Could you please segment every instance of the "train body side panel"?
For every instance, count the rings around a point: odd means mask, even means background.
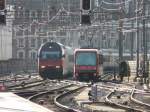
[[[72,75],[73,71],[73,57],[72,59],[70,58],[74,56],[73,55],[73,50],[70,54],[67,50],[65,53],[65,57],[63,59],[63,74],[64,76],[71,75]]]

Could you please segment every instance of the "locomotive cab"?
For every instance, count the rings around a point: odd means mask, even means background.
[[[39,50],[38,57],[38,62],[39,74],[42,78],[47,79],[45,78],[54,79],[61,79],[67,74],[69,70],[68,71],[68,66],[71,66],[73,69],[73,64],[70,64],[70,61],[67,60],[67,56],[71,54],[68,53],[70,53],[67,48],[63,45],[59,43],[55,42],[48,42],[44,44],[43,44]],[[72,50],[71,47],[70,50]]]
[[[83,81],[81,80],[85,81],[89,80],[87,81],[93,80],[91,81],[95,80],[94,81],[98,79],[100,76],[100,70],[101,72],[100,65],[102,64],[99,64],[103,62],[101,61],[100,63],[99,53],[97,49],[76,49],[74,55],[74,77],[78,80]]]

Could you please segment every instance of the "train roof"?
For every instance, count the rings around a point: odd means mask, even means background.
[[[98,49],[75,49],[75,52],[80,51],[94,51],[98,52]]]
[[[72,47],[64,45],[58,42],[46,42],[42,44],[41,47],[41,48],[45,46],[46,48],[46,45],[53,45],[51,44],[56,45],[57,45],[61,47],[61,48],[68,49],[72,49]]]
[[[67,52],[73,52],[74,49],[73,48],[62,44],[58,42],[46,42],[42,44],[38,51],[38,55],[39,54],[41,50],[47,48],[52,45],[53,46],[57,45],[55,46],[57,46],[64,52],[65,49]]]

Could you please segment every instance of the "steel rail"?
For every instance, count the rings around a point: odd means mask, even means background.
[[[59,98],[60,99],[64,97],[69,94],[72,94],[74,92],[84,88],[85,87],[87,86],[83,86],[78,88],[67,92],[59,95],[55,97],[54,102],[57,106],[68,111],[69,112],[83,112],[81,110],[75,109],[68,106],[64,105],[59,102]]]

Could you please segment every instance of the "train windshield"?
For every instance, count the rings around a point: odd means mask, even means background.
[[[83,52],[85,53],[81,52],[83,53],[79,52],[76,54],[76,65],[84,65],[95,66],[96,64],[96,53],[94,52]]]
[[[58,51],[50,51],[52,52],[47,51],[43,51],[41,54],[41,57],[39,58],[44,59],[60,59],[60,52]]]

